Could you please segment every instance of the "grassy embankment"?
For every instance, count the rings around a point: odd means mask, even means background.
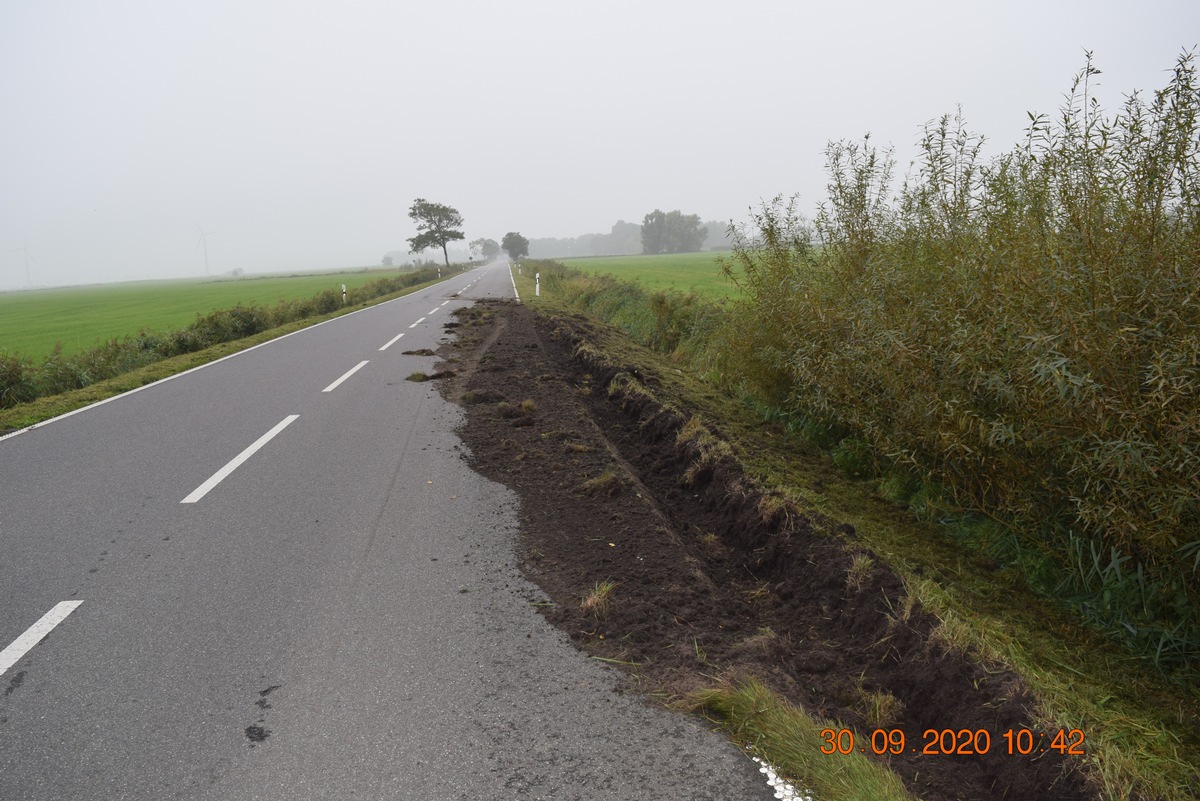
[[[1200,373],[1200,260],[1200,93],[1191,59],[1184,58],[1169,85],[1147,105],[1134,98],[1111,120],[1087,101],[1088,65],[1056,124],[1037,118],[1024,145],[986,165],[979,160],[978,139],[948,119],[928,131],[917,173],[898,194],[891,189],[891,158],[865,145],[830,145],[830,198],[813,224],[782,203],[768,204],[755,219],[755,241],[742,241],[724,264],[742,291],[724,306],[541,264],[543,298],[534,300],[528,269],[519,284],[524,299],[549,308],[583,310],[616,324],[683,370],[663,391],[718,423],[746,468],[764,486],[856,526],[858,538],[901,575],[911,596],[941,621],[941,639],[1019,672],[1038,695],[1045,726],[1085,729],[1089,763],[1108,798],[1192,799],[1200,756],[1200,615],[1196,584],[1200,573]],[[817,765],[791,763],[769,743],[786,735],[777,731],[762,742],[766,757],[802,778]],[[814,458],[781,457],[773,432],[811,447]],[[724,712],[737,708],[736,691],[718,688],[704,703]],[[624,360],[661,358],[612,340]],[[750,721],[733,719],[730,729],[745,732]]]
[[[266,291],[265,297],[284,295],[272,306],[245,304],[201,314],[196,311],[176,314],[193,322],[176,329],[153,331],[134,327],[122,337],[109,339],[94,348],[67,356],[57,351],[37,360],[0,350],[0,431],[26,427],[314,324],[415,291],[438,281],[434,269],[400,273],[356,275],[366,280],[352,282],[342,274],[319,276],[297,276],[291,290],[286,286],[288,279],[270,279],[275,288]],[[165,306],[180,309],[194,301],[194,282],[174,282],[153,287],[149,296]],[[111,324],[111,319],[102,313],[94,318],[100,326]],[[325,289],[307,297],[315,279]],[[141,286],[123,297],[146,297]],[[342,304],[341,285],[347,283],[347,302]],[[233,287],[251,285],[252,281],[228,282]],[[149,310],[135,319],[145,320],[153,314]],[[120,286],[111,289],[120,297]]]

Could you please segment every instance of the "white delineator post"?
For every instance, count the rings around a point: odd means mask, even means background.
[[[540,272],[535,274],[535,296],[540,296]]]
[[[347,299],[347,288],[345,283],[343,283],[342,286],[343,304],[345,304]]]

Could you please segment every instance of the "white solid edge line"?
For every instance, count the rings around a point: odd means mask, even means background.
[[[387,342],[386,344],[379,348],[379,351],[384,351],[401,338],[406,334],[402,332]]]
[[[515,281],[515,276],[512,274],[510,266],[510,278],[514,290],[514,294],[517,301],[520,301],[519,293],[516,286]]]
[[[409,326],[410,329],[415,328],[415,327],[426,319],[425,317],[422,317]]]
[[[0,653],[0,676],[17,662],[52,630],[84,602],[76,599],[75,601],[63,601],[58,603]]]
[[[321,391],[325,393],[331,392],[346,380],[367,364],[369,363],[369,360],[363,360]]]
[[[201,499],[251,456],[289,425],[298,418],[298,415],[289,415],[279,423],[214,474],[179,503],[194,503]]]
[[[286,338],[313,330],[321,326],[400,301],[412,298],[415,292],[392,300],[362,309],[291,332],[228,355],[127,391],[79,408],[0,436],[0,442],[30,431],[73,416],[80,413],[106,404],[200,370],[282,340]],[[433,289],[441,283],[446,283],[453,279],[448,278],[428,288]]]

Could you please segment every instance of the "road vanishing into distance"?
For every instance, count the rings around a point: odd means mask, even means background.
[[[467,271],[414,294],[315,326],[0,441],[0,801],[134,799],[761,799],[772,797],[753,762],[693,719],[656,710],[617,692],[611,670],[582,655],[536,613],[540,592],[519,576],[512,549],[519,516],[514,494],[470,471],[455,431],[463,416],[429,384],[404,380],[413,371],[431,372],[435,359],[402,351],[438,347],[451,312],[482,297],[514,297],[507,264],[500,262]]]

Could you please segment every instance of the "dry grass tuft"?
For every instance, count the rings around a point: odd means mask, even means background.
[[[583,599],[580,606],[583,611],[597,620],[605,619],[611,608],[613,591],[619,586],[614,582],[606,580],[594,584],[593,588]]]
[[[874,571],[876,565],[875,560],[865,553],[860,553],[854,557],[847,571],[846,580],[846,591],[855,592],[861,590]]]
[[[587,494],[600,494],[614,496],[620,493],[623,487],[623,483],[619,475],[611,469],[607,469],[599,475],[580,484],[578,489]]]

